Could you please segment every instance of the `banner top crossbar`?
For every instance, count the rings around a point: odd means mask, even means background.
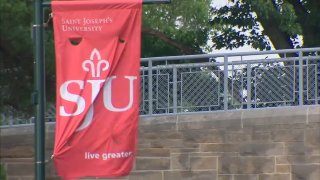
[[[166,4],[171,2],[171,0],[143,0],[143,2],[142,0],[143,4]],[[44,7],[49,7],[51,6],[51,2],[49,1],[45,2],[43,2],[42,5]]]

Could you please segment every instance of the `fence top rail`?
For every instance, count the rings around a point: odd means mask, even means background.
[[[204,58],[209,58],[226,57],[245,56],[265,55],[270,54],[284,54],[304,52],[315,52],[320,51],[320,47],[315,47],[317,48],[310,48],[290,49],[275,50],[263,51],[258,51],[238,52],[221,53],[207,54],[188,55],[176,56],[167,56],[159,57],[141,58],[142,63],[143,62],[154,61],[167,61],[184,60],[188,60]]]

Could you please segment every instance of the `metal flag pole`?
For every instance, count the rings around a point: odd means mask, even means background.
[[[43,25],[43,8],[47,8],[51,6],[51,2],[44,2],[41,0],[35,0],[34,5],[34,22],[33,29],[34,33],[35,59],[35,85],[34,96],[33,98],[35,102],[34,103],[36,107],[35,130],[35,180],[45,180],[45,101],[46,103],[45,94],[45,70],[44,53],[43,30],[44,26]],[[172,0],[142,0],[143,4],[163,4],[170,3]]]
[[[42,0],[35,0],[34,5],[35,10],[34,13],[35,23],[33,27],[35,38],[34,36],[35,50],[35,90],[34,94],[36,97],[34,98],[35,102],[36,109],[35,128],[35,175],[37,180],[44,180],[45,178],[45,119],[45,75],[44,71],[45,67],[44,68],[43,34],[43,17]]]

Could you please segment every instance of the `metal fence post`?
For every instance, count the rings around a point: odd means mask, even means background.
[[[151,115],[153,114],[153,91],[152,93],[153,89],[153,85],[152,72],[152,61],[150,60],[148,60],[148,101],[149,105],[148,112],[149,110],[148,114]]]
[[[173,68],[173,113],[177,113],[177,68],[175,65]]]
[[[226,56],[224,56],[224,110],[228,110],[228,57]]]
[[[303,55],[302,53],[304,52],[300,51],[299,52],[299,87],[298,85],[299,89],[299,105],[302,106],[304,104],[303,99],[303,61],[302,57]]]
[[[251,107],[251,64],[249,63],[247,63],[247,109],[250,109]]]

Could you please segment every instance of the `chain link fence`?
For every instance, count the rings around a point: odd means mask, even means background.
[[[261,108],[287,106],[316,105],[320,103],[320,58],[319,54],[320,48],[307,48],[305,49],[299,49],[230,53],[209,54],[201,55],[178,56],[166,57],[144,58],[141,61],[141,88],[140,86],[141,99],[140,114],[143,116],[150,116],[154,115],[198,112],[211,111],[223,111],[239,109]],[[4,119],[1,125],[8,125]],[[10,121],[11,125],[17,123]],[[50,117],[50,121],[55,118]]]

